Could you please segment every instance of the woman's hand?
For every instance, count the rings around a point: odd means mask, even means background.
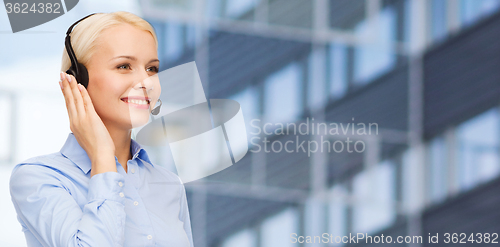
[[[115,153],[115,148],[114,143],[106,127],[94,109],[93,105],[87,90],[81,84],[77,84],[76,78],[61,71],[60,75],[61,77],[60,86],[65,98],[66,105],[68,112],[70,123],[70,128],[81,147],[85,150],[89,158],[92,163],[91,176],[101,173],[112,171],[116,172]]]

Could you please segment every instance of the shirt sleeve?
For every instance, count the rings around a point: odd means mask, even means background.
[[[180,220],[182,220],[184,224],[184,229],[188,238],[190,243],[190,247],[194,247],[192,233],[191,224],[188,206],[184,184],[183,185],[181,181],[181,197],[180,216],[179,214]]]
[[[126,217],[125,210],[123,188],[124,177],[120,174],[115,172],[108,172],[94,175],[89,181],[88,190],[88,202],[82,209],[71,195],[71,191],[65,186],[61,180],[62,175],[52,168],[39,165],[20,165],[13,171],[10,181],[10,188],[11,196],[19,218],[39,242],[44,246],[123,246],[125,221]]]

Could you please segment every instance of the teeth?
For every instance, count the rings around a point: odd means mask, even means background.
[[[130,103],[142,105],[144,105],[148,104],[148,101],[144,100],[132,99],[129,99],[125,100],[125,102]]]

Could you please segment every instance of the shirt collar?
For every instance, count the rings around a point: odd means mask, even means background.
[[[69,133],[66,141],[60,151],[62,155],[70,160],[78,166],[83,172],[87,174],[91,169],[91,162],[85,150],[80,146],[73,133]],[[133,154],[132,160],[138,158],[147,162],[152,165],[152,163],[149,158],[146,151],[135,140],[131,139],[131,150]],[[115,156],[115,162],[117,159]]]
[[[134,155],[133,155],[132,159],[134,159],[138,157],[140,159],[147,162],[153,166],[152,162],[151,162],[147,153],[145,149],[138,143],[135,140],[131,139],[131,150]]]

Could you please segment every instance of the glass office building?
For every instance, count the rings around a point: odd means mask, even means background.
[[[144,3],[144,14],[161,34],[163,69],[194,60],[199,68],[208,98],[231,98],[240,102],[246,121],[251,151],[239,162],[224,171],[187,185],[195,238],[198,246],[294,246],[298,236],[321,236],[324,232],[337,237],[358,233],[391,236],[423,236],[423,243],[400,243],[409,246],[428,246],[427,234],[494,232],[500,225],[497,211],[500,165],[500,82],[496,68],[500,61],[500,46],[496,45],[495,37],[500,29],[499,0],[320,0],[310,1],[254,0],[234,1],[148,1]],[[295,149],[288,153],[281,144],[332,138],[329,134],[302,134],[276,131],[281,126],[306,122],[346,124],[376,123],[377,134],[364,136],[365,152],[316,152],[310,155]],[[318,242],[313,241],[305,246],[336,246],[352,244]],[[172,15],[161,15],[162,8],[171,10]],[[269,141],[266,150],[263,144],[264,137]],[[340,140],[347,136],[333,136]]]
[[[162,70],[195,60],[208,99],[234,99],[241,104],[247,129],[250,150],[244,158],[227,169],[201,180],[186,184],[195,245],[199,247],[374,246],[362,241],[358,243],[337,243],[335,236],[363,233],[374,236],[404,237],[400,246],[429,246],[428,236],[439,234],[441,242],[445,233],[492,234],[500,230],[500,194],[500,75],[497,70],[500,63],[500,0],[149,0],[138,1],[144,18],[153,24],[159,39],[159,52]],[[160,148],[150,150],[158,163],[168,163],[169,159]],[[0,106],[13,113],[8,94],[0,94]],[[349,131],[332,134],[334,126],[350,126]],[[0,159],[10,160],[8,148],[0,148]],[[304,133],[297,130],[304,123],[317,131]],[[298,236],[312,236],[311,243],[299,243]],[[325,233],[334,236],[328,244],[320,237]],[[16,127],[5,120],[0,131]],[[413,239],[422,235],[421,243]],[[351,140],[349,152],[347,138]]]

